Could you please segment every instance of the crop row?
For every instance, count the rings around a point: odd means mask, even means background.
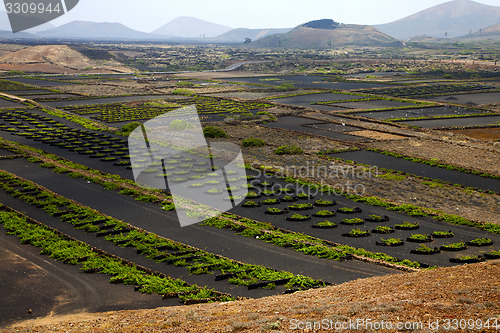
[[[312,237],[284,230],[278,229],[267,223],[258,222],[253,220],[232,215],[230,216],[222,216],[207,221],[208,224],[218,227],[228,227],[236,230],[240,230],[242,235],[267,235],[258,239],[265,241],[281,246],[290,247],[302,252],[307,251],[307,253],[318,256],[324,256],[326,252],[332,258],[340,259],[346,258],[346,254],[353,254],[382,260],[390,262],[395,262],[412,267],[418,267],[420,264],[409,261],[400,261],[385,254],[381,253],[373,253],[365,250],[337,244],[333,247],[325,243],[325,241]],[[382,206],[392,210],[403,212],[412,215],[427,215],[422,208],[411,205],[404,205],[396,206],[376,197],[363,197],[344,194],[351,200],[357,201],[376,206]],[[97,173],[95,179],[98,180],[103,176],[107,178],[111,177],[116,183],[108,183],[113,185],[110,189],[117,187],[117,183],[126,183],[131,182],[114,175],[103,175],[98,171],[89,169],[51,155],[50,158],[55,159],[71,168],[72,170],[79,169],[84,170],[88,173]],[[495,232],[488,226],[484,225],[480,225],[460,217],[441,213],[436,213],[434,217],[454,224],[464,224],[473,226],[493,232]],[[298,179],[289,178],[289,180],[295,183],[308,186],[314,189],[320,187],[319,185]],[[160,204],[162,205],[166,204],[171,209],[173,205],[165,201]],[[335,190],[324,186],[324,191],[335,191]],[[265,168],[264,170],[271,173],[275,171],[269,168]],[[73,171],[70,175],[80,173]],[[103,187],[106,182],[101,181]],[[135,196],[141,191],[136,191]],[[43,153],[37,150],[36,153]]]
[[[271,243],[279,246],[293,248],[294,250],[316,256],[337,260],[344,260],[350,258],[351,254],[359,255],[364,257],[376,259],[411,267],[420,267],[419,263],[406,260],[402,261],[382,253],[374,253],[365,250],[337,244],[327,244],[323,240],[291,231],[278,229],[268,223],[258,222],[247,218],[243,218],[233,215],[225,215],[207,220],[205,224],[221,228],[229,228],[239,231],[241,235],[252,237],[262,235],[259,240]],[[162,201],[160,199],[164,194],[160,196],[154,195],[142,195],[140,191],[129,189],[124,189],[118,184],[120,176],[113,175],[118,183],[113,183],[101,180],[100,177],[93,177],[75,172],[69,172],[68,176],[84,178],[97,183],[109,190],[118,190],[121,194],[134,196],[138,200],[154,201],[159,202],[162,207],[167,210],[172,210],[174,206],[170,199]],[[61,161],[67,164],[71,164],[71,167],[79,167],[73,163],[66,161]],[[92,170],[84,168],[87,172]],[[124,179],[124,183],[128,182]]]
[[[408,121],[425,120],[450,119],[458,118],[483,117],[487,117],[492,115],[493,113],[489,113],[480,112],[482,113],[475,112],[477,113],[461,114],[443,115],[435,116],[431,116],[409,117],[404,117],[396,118],[384,119],[384,121],[391,122],[405,122]],[[414,126],[412,125],[407,125],[408,126]],[[407,124],[402,123],[405,125]]]
[[[426,85],[392,88],[385,88],[370,90],[366,90],[361,92],[379,95],[399,97],[419,97],[423,96],[451,94],[457,93],[490,90],[492,89],[492,87],[480,84],[474,84],[464,83],[462,84],[440,84]]]
[[[136,248],[137,252],[152,260],[159,262],[165,262],[186,268],[193,274],[206,274],[213,271],[220,271],[224,274],[232,274],[229,282],[238,285],[251,287],[258,284],[264,287],[270,287],[278,281],[282,282],[289,288],[296,288],[304,289],[313,287],[324,286],[322,282],[288,272],[278,271],[261,266],[241,263],[182,244],[133,227],[125,223],[99,213],[91,209],[47,191],[36,184],[19,178],[7,172],[0,172],[0,178],[2,182],[1,188],[12,196],[44,210],[45,212],[75,226],[75,228],[104,237],[119,246]]]
[[[39,88],[32,87],[21,83],[5,80],[0,80],[0,91],[5,91],[24,90],[32,90],[37,89]]]
[[[74,265],[79,265],[81,270],[87,273],[95,272],[111,276],[110,283],[121,283],[129,285],[135,285],[138,291],[150,294],[154,293],[161,294],[167,297],[177,297],[187,304],[201,302],[225,301],[234,300],[230,295],[220,293],[212,289],[191,285],[184,281],[171,278],[162,274],[154,273],[124,260],[107,254],[88,245],[64,235],[48,227],[27,218],[19,213],[12,211],[0,211],[0,222],[9,235],[14,235],[19,238],[22,244],[30,244],[41,249],[40,254],[49,256],[57,260]],[[1,205],[2,210],[7,208]]]
[[[377,176],[388,180],[403,180],[410,176],[414,178],[422,180],[421,184],[432,187],[447,185],[453,186],[459,188],[463,188],[463,191],[468,192],[472,190],[480,192],[485,192],[491,194],[495,194],[495,192],[471,187],[466,187],[460,184],[455,184],[439,179],[432,179],[428,177],[420,176],[408,173],[398,170],[383,168],[378,168],[379,171],[384,173]],[[386,155],[405,159],[413,162],[420,163],[442,168],[464,172],[487,178],[498,179],[498,176],[483,173],[440,163],[438,160],[430,159],[432,160],[424,160],[407,156],[403,156],[402,154],[384,151],[385,156]],[[319,155],[326,159],[363,167],[370,168],[373,166],[350,160],[343,159],[338,157],[329,156],[330,152],[320,152]],[[374,148],[366,148],[366,150],[382,153],[381,150]],[[343,151],[335,151],[331,154],[341,153]],[[470,225],[474,225],[474,222],[470,222]]]
[[[396,262],[413,267],[418,267],[418,263],[407,261],[400,262],[400,261],[384,254],[376,253],[350,247],[339,248],[326,245],[323,241],[312,237],[289,231],[279,230],[269,224],[255,221],[231,215],[229,216],[220,216],[207,221],[208,224],[218,227],[230,226],[236,230],[248,230],[242,235],[256,235],[270,232],[273,236],[270,238],[261,238],[261,240],[285,247],[291,247],[298,251],[325,258],[326,257],[337,260],[344,260],[350,257],[348,253],[355,253],[364,256],[384,260],[395,263]],[[165,197],[164,193],[157,195],[145,195],[140,193],[142,191],[125,188],[120,184],[124,184],[133,183],[116,175],[104,174],[99,171],[90,169],[60,158],[54,155],[46,154],[48,158],[54,159],[72,169],[72,173],[67,169],[59,167],[54,168],[54,171],[65,173],[72,177],[84,178],[95,183],[99,184],[108,190],[115,190],[124,195],[132,196],[139,200],[158,202],[164,209],[169,210],[175,208],[170,200],[161,200],[160,198]],[[44,154],[41,150],[25,147],[29,151],[35,150],[37,154]],[[36,158],[29,158],[33,162],[39,162],[40,160]],[[89,176],[89,173],[95,173],[96,177]],[[75,169],[81,170],[85,172],[74,172]],[[101,179],[103,176],[106,180]],[[256,226],[258,230],[254,230]]]

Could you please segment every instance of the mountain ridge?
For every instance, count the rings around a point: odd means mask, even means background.
[[[276,28],[262,29],[258,29],[236,28],[238,29],[233,29],[212,39],[218,42],[239,43],[243,43],[247,37],[248,38],[254,41],[258,40],[265,37],[277,34],[287,33],[294,28]]]
[[[222,25],[210,22],[193,17],[181,16],[165,24],[152,32],[154,34],[172,36],[170,37],[191,38],[205,38],[216,37],[230,31],[232,28]]]
[[[322,49],[348,45],[365,46],[399,45],[400,42],[392,37],[379,31],[374,27],[365,25],[343,24],[338,23],[330,19],[322,19],[308,22],[300,25],[287,33],[269,36],[250,44],[255,47],[274,47],[298,49],[302,48],[309,49]]]
[[[64,38],[93,39],[117,39],[122,40],[145,39],[154,39],[165,38],[165,36],[160,36],[139,31],[130,28],[120,23],[101,22],[83,21],[73,21],[56,28],[40,32],[38,35],[45,38]]]
[[[374,26],[379,30],[396,38],[405,40],[414,37],[423,35],[432,37],[449,38],[460,37],[490,26],[500,22],[500,6],[491,6],[482,4],[469,0],[454,0],[435,6],[431,7],[401,19],[388,23]]]

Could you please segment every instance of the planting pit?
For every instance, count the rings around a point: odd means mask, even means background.
[[[408,222],[419,225],[418,230],[402,230],[396,229],[390,233],[390,237],[405,240],[415,233],[432,235],[435,231],[450,230],[454,235],[453,242],[474,240],[477,233],[495,240],[492,247],[499,247],[500,236],[487,233],[478,229],[463,226],[459,226],[437,221],[429,217],[413,217],[399,212],[389,211],[382,208],[354,202],[342,196],[324,193],[314,193],[314,199],[298,201],[302,204],[313,203],[319,199],[327,201],[337,201],[336,209],[343,207],[359,207],[362,212],[349,215],[337,213],[335,217],[328,217],[328,220],[336,224],[336,228],[327,229],[312,227],[325,220],[325,218],[313,216],[326,208],[314,206],[312,210],[307,210],[307,215],[311,216],[311,220],[300,223],[287,221],[283,215],[271,215],[265,214],[266,207],[246,208],[239,206],[232,210],[235,214],[249,218],[270,223],[274,226],[309,235],[336,243],[365,249],[374,252],[380,252],[382,247],[375,243],[388,236],[383,234],[373,233],[371,235],[359,238],[355,237],[343,237],[342,235],[348,233],[354,228],[359,228],[366,231],[371,231],[377,226],[386,226],[392,228],[396,225]],[[408,242],[404,246],[392,247],[384,247],[382,252],[397,258],[422,262],[429,265],[448,266],[453,264],[448,260],[454,256],[450,251],[422,258],[420,254],[413,254],[409,252],[417,248],[419,244]],[[381,217],[380,222],[367,222],[363,225],[342,224],[342,220],[358,218],[362,220],[371,220],[370,215],[376,215]],[[292,184],[270,176],[264,176],[267,181],[274,182],[274,186],[291,186]],[[435,247],[450,243],[450,239],[442,238],[435,238],[430,244]],[[287,208],[290,204],[285,202],[272,206],[281,209]],[[468,248],[464,253],[477,253],[479,249]],[[277,195],[276,198],[280,198],[284,195]]]

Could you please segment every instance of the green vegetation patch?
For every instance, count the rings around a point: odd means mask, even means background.
[[[110,276],[110,283],[120,283],[140,286],[139,291],[150,294],[155,293],[164,295],[171,293],[185,302],[194,299],[198,299],[201,295],[208,301],[229,301],[235,299],[229,295],[210,289],[191,285],[184,281],[142,269],[131,263],[95,250],[86,244],[68,237],[40,224],[28,222],[26,217],[14,212],[0,212],[0,222],[8,234],[17,236],[22,244],[30,244],[41,249],[40,253],[70,264],[81,266],[81,270],[89,273],[94,272]]]
[[[297,146],[291,145],[285,145],[279,147],[275,150],[275,154],[280,155],[298,155],[303,153],[303,149]]]

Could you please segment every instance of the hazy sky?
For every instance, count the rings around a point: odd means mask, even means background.
[[[311,20],[326,18],[330,18],[342,23],[363,24],[373,25],[390,22],[407,16],[424,9],[449,1],[450,0],[300,0],[261,0],[243,1],[221,0],[175,0],[80,0],[79,4],[69,13],[51,22],[57,26],[76,20],[84,20],[100,22],[119,22],[139,31],[150,32],[179,16],[190,16],[235,28],[278,28],[293,27]],[[480,3],[500,6],[500,0],[475,0]],[[4,5],[1,1],[0,9],[4,10]]]

